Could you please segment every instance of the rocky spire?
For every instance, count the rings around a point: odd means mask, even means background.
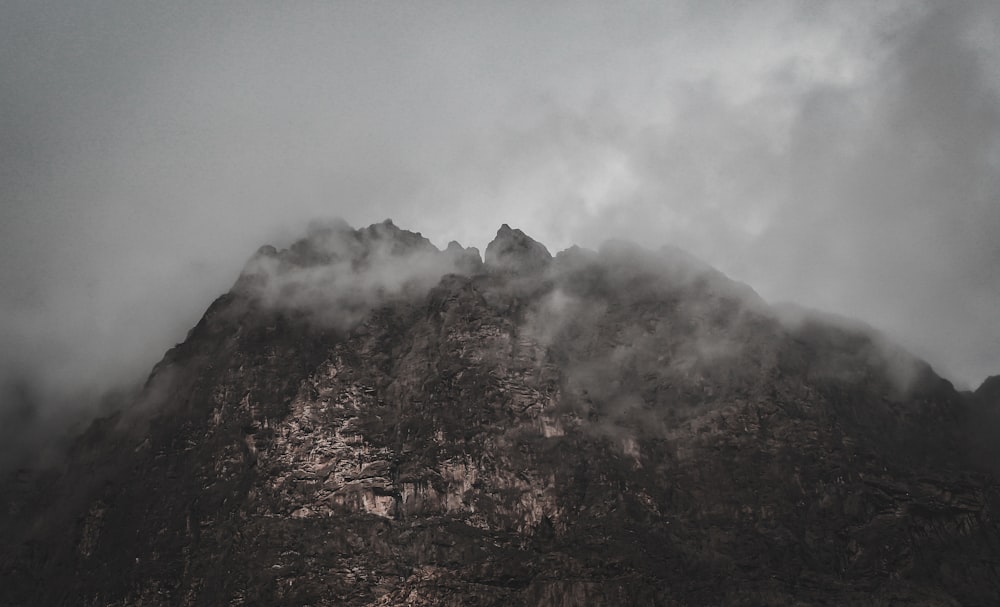
[[[474,247],[465,248],[455,240],[449,242],[444,252],[447,255],[453,258],[457,270],[461,273],[469,275],[477,274],[482,271],[483,263],[479,250]]]
[[[506,223],[500,227],[495,238],[487,247],[485,253],[485,264],[492,269],[520,272],[532,272],[540,270],[548,266],[553,258],[545,246],[534,240],[518,229],[513,229]]]

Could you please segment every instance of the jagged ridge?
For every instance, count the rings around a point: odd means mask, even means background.
[[[286,250],[261,248],[233,287],[153,371],[142,402],[93,426],[78,442],[64,471],[19,478],[8,496],[1,570],[6,581],[0,604],[114,605],[608,605],[886,603],[988,604],[998,602],[996,481],[973,466],[965,447],[970,405],[926,365],[864,330],[842,328],[807,314],[791,319],[774,311],[748,288],[677,251],[651,252],[620,241],[593,251],[573,248],[555,255],[519,231],[503,225],[481,261],[477,251],[454,245],[441,252],[422,237],[385,222],[357,231],[341,223],[319,226]]]

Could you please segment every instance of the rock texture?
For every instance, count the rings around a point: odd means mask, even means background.
[[[454,243],[441,252],[420,236],[386,222],[356,231],[343,224],[320,225],[287,250],[262,247],[229,293],[216,300],[184,342],[166,353],[135,404],[90,426],[60,468],[18,471],[2,482],[4,518],[0,526],[0,605],[172,606],[189,605],[762,605],[856,604],[1000,605],[1000,494],[994,475],[967,447],[970,422],[981,408],[920,362],[863,328],[848,328],[810,314],[778,313],[744,286],[674,250],[652,251],[612,242],[597,252],[574,248],[552,257],[543,245],[504,225],[480,262],[478,252]]]

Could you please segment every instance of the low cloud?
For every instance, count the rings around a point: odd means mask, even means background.
[[[544,274],[543,284],[548,285],[529,306],[519,331],[546,351],[546,358],[562,369],[561,406],[581,420],[583,430],[628,443],[639,436],[662,436],[685,420],[704,411],[702,404],[719,402],[728,396],[715,391],[730,388],[736,394],[754,380],[753,364],[747,362],[747,348],[766,347],[781,337],[773,331],[755,332],[753,325],[765,312],[764,304],[751,289],[733,282],[693,257],[676,250],[650,251],[626,242],[608,242],[596,252],[577,248],[559,253]]]
[[[847,385],[863,385],[874,380],[888,395],[898,399],[910,398],[920,389],[933,389],[936,382],[936,375],[928,364],[873,327],[857,320],[806,308],[790,303],[781,303],[771,307],[771,313],[804,349],[801,357],[808,365],[807,374],[810,379]]]
[[[636,438],[668,436],[696,418],[730,405],[772,399],[777,385],[791,380],[792,390],[805,386],[817,389],[860,391],[880,402],[915,402],[933,393],[934,398],[948,394],[947,385],[921,360],[866,323],[793,305],[768,306],[752,289],[725,276],[692,256],[669,248],[657,251],[613,240],[595,252],[577,248],[559,253],[543,275],[535,278],[535,289],[519,332],[544,351],[537,364],[556,364],[561,371],[561,412],[579,421],[581,430],[620,442],[625,450],[633,449]]]
[[[281,252],[272,247],[264,247],[248,262],[233,290],[247,295],[264,308],[298,313],[321,325],[346,330],[361,322],[371,310],[399,298],[416,299],[423,295],[447,274],[472,272],[481,264],[478,251],[464,248],[455,242],[445,251],[440,250],[419,234],[399,229],[389,221],[356,230],[341,221],[312,223],[307,236]]]

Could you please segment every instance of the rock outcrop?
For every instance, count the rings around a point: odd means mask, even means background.
[[[994,476],[966,452],[970,403],[926,365],[871,333],[805,314],[792,318],[775,312],[749,288],[674,250],[652,252],[617,242],[596,251],[574,248],[555,256],[518,230],[503,226],[480,263],[478,252],[455,244],[440,252],[421,237],[386,223],[355,231],[341,224],[319,228],[287,250],[261,249],[237,282],[154,370],[139,402],[92,425],[76,442],[62,469],[22,471],[3,482],[5,517],[0,525],[0,605],[535,605],[1000,604],[1000,492]]]
[[[485,253],[485,264],[493,269],[528,274],[542,270],[547,267],[552,257],[544,245],[532,239],[518,229],[511,229],[508,224],[503,224],[497,233],[495,238],[487,247]]]

